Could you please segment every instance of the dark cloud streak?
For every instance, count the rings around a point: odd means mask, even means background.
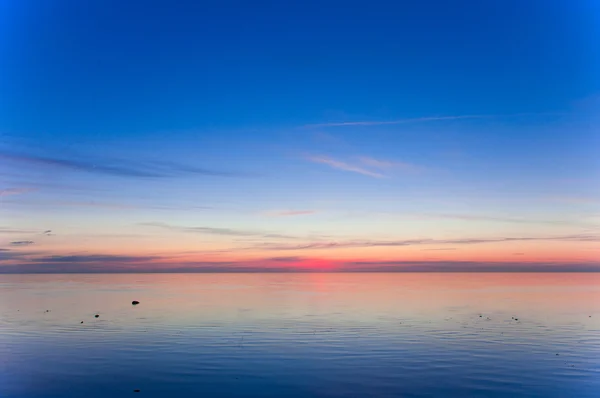
[[[163,161],[135,162],[118,160],[98,159],[96,161],[76,159],[71,159],[48,156],[44,156],[29,154],[20,154],[3,151],[0,151],[0,159],[13,162],[43,167],[52,167],[91,173],[123,177],[155,178],[174,177],[184,175],[197,175],[226,177],[245,176],[245,174],[213,170]]]
[[[36,242],[31,241],[27,240],[29,241],[14,241],[10,242],[10,245],[13,246],[27,246],[32,245]]]
[[[252,249],[258,249],[278,251],[295,250],[326,249],[347,248],[374,247],[394,247],[405,246],[428,245],[441,245],[445,244],[458,245],[465,245],[491,243],[516,242],[533,241],[559,241],[582,242],[600,242],[600,236],[592,235],[568,235],[570,236],[540,237],[518,237],[482,238],[452,239],[443,240],[427,239],[388,241],[356,240],[350,241],[312,242],[296,245],[281,245],[269,243],[258,245]]]
[[[254,237],[278,239],[300,239],[297,237],[288,235],[265,232],[264,231],[241,230],[226,228],[222,228],[202,226],[195,226],[191,227],[183,226],[175,226],[164,223],[152,222],[138,224],[140,225],[161,228],[173,231],[190,233],[194,233],[212,235],[247,237]]]

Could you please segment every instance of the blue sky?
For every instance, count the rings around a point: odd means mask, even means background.
[[[600,7],[593,1],[413,2],[318,2],[72,1],[24,1],[0,2],[0,150],[3,223],[0,243],[10,254],[5,266],[19,266],[39,256],[65,256],[73,254],[146,256],[149,241],[172,261],[176,253],[191,251],[222,261],[245,261],[273,255],[260,252],[272,237],[291,235],[301,242],[379,239],[472,239],[568,237],[556,252],[540,246],[528,248],[532,261],[593,261],[600,214],[599,166],[600,50]],[[337,249],[294,256],[340,261],[349,259],[426,261],[419,253],[373,249],[347,252]],[[507,261],[514,248],[492,241],[483,248],[437,259],[450,261]]]

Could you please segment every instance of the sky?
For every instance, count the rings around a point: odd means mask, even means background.
[[[1,0],[0,11],[0,273],[64,272],[403,271],[599,271],[600,265],[600,4],[594,0],[468,1],[343,1],[67,1]]]

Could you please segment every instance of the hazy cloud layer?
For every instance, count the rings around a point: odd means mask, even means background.
[[[125,273],[208,272],[407,272],[600,272],[600,263],[595,262],[581,263],[553,262],[487,262],[453,261],[348,261],[323,260],[303,257],[275,257],[244,261],[188,261],[176,263],[167,257],[147,256],[132,256],[92,254],[86,255],[42,256],[15,264],[0,264],[0,273]],[[0,259],[19,260],[19,255],[12,256],[10,252],[0,250]],[[326,267],[313,267],[315,263],[319,264],[324,263]]]

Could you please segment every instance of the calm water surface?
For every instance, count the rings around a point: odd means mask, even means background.
[[[221,274],[21,275],[0,276],[0,397],[126,397],[140,389],[138,396],[165,397],[203,396],[214,397],[600,397],[600,274],[371,274]],[[132,299],[142,302],[132,307]]]

